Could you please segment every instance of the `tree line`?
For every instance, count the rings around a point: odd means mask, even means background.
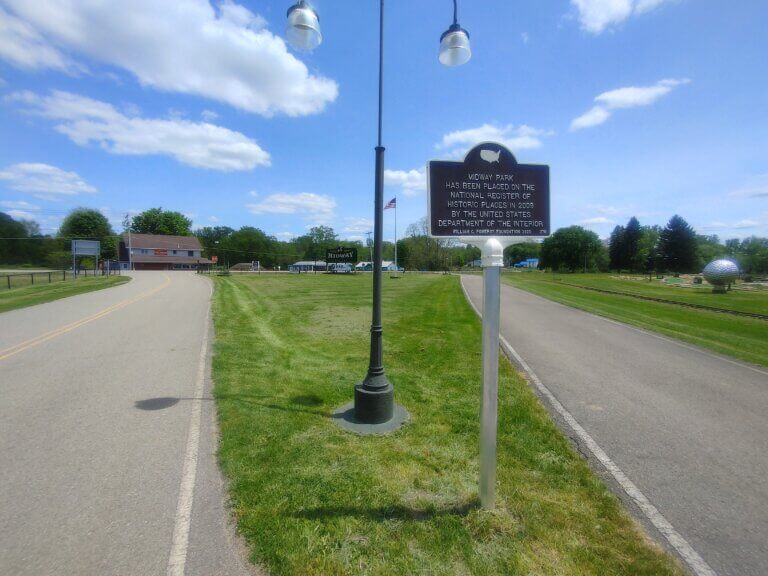
[[[109,221],[100,211],[88,208],[74,208],[64,219],[57,232],[52,235],[42,235],[38,222],[22,219],[16,220],[7,214],[0,212],[0,264],[19,265],[23,264],[56,268],[67,268],[72,264],[71,247],[71,239],[98,240],[101,244],[101,258],[112,260],[118,259],[120,237],[115,231]],[[130,229],[133,233],[191,235],[192,221],[181,213],[154,208],[125,220],[123,224],[125,230]]]
[[[531,258],[539,258],[539,268],[566,271],[591,271],[624,270],[631,272],[700,272],[706,263],[719,257],[734,258],[745,273],[768,274],[768,238],[729,239],[723,244],[716,235],[700,235],[681,217],[675,214],[664,227],[642,225],[634,216],[623,226],[616,226],[605,243],[596,234],[579,226],[562,227],[542,242],[527,242],[509,246],[503,254],[507,266]],[[256,227],[244,226],[237,230],[226,226],[206,227],[192,230],[192,221],[179,212],[153,208],[123,220],[121,232],[174,235],[196,235],[200,241],[206,257],[216,256],[220,264],[229,265],[257,261],[266,269],[286,269],[291,263],[302,260],[325,260],[326,250],[342,246],[357,249],[359,261],[369,261],[372,257],[371,241],[342,240],[331,226],[317,226],[295,238],[281,240]],[[77,207],[66,216],[56,234],[43,235],[37,222],[12,217],[0,211],[0,264],[20,265],[25,264],[62,268],[71,265],[70,242],[73,238],[100,240],[103,259],[117,259],[120,237],[100,211]],[[448,239],[436,239],[429,236],[426,217],[407,227],[405,236],[397,241],[397,259],[400,266],[410,270],[454,270],[476,264],[481,255],[479,249]],[[392,261],[395,257],[395,243],[383,242],[383,259]]]
[[[573,272],[578,271],[627,271],[633,273],[663,272],[682,273],[699,273],[707,263],[718,258],[734,259],[744,273],[768,274],[768,238],[751,237],[743,240],[731,239],[722,244],[717,235],[699,235],[680,215],[674,215],[663,228],[658,226],[642,226],[636,217],[631,217],[625,226],[617,225],[606,242],[601,241],[595,233],[578,226],[573,226],[559,229],[539,245],[540,268]],[[528,246],[528,251],[533,252],[532,246]]]

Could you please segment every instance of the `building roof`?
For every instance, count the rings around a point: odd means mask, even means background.
[[[196,236],[180,236],[164,235],[136,234],[132,233],[130,236],[131,249],[161,249],[202,250],[199,240]],[[126,246],[128,246],[128,233],[123,233],[123,240]]]
[[[314,260],[312,261],[299,261],[292,264],[290,265],[293,266],[315,266],[313,265],[321,266],[325,266],[327,262],[319,260],[315,261]]]
[[[373,263],[369,261],[360,261],[362,262],[358,262],[355,266],[357,268],[362,268],[368,266],[373,266]],[[389,267],[394,265],[394,261],[389,261],[383,260],[382,263],[382,267]]]
[[[132,263],[157,263],[180,264],[212,264],[211,260],[201,257],[177,256],[164,256],[142,255],[133,255],[131,259]]]

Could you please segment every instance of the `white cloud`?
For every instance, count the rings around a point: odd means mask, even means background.
[[[207,220],[213,223],[217,223],[221,221],[220,220],[218,217],[214,216],[209,216]]]
[[[75,172],[67,172],[54,166],[42,163],[20,163],[9,166],[0,172],[0,183],[6,182],[6,186],[12,190],[55,198],[60,195],[74,195],[82,193],[95,193],[97,189],[88,184]]]
[[[587,112],[573,120],[570,127],[572,131],[595,126],[602,124],[610,117],[611,113],[601,106],[595,106]]]
[[[31,70],[44,68],[72,72],[83,71],[82,67],[77,65],[53,46],[49,44],[40,32],[27,22],[12,15],[0,7],[0,58],[21,69]]]
[[[444,135],[440,143],[435,146],[439,150],[451,150],[452,156],[457,157],[463,156],[470,148],[479,143],[490,141],[497,142],[505,146],[514,152],[525,149],[534,149],[543,146],[542,137],[552,135],[552,132],[523,125],[516,127],[512,125],[500,126],[486,123],[478,127],[464,130],[457,130]]]
[[[444,135],[439,143],[435,144],[435,148],[450,158],[462,159],[470,148],[483,142],[497,142],[505,146],[514,152],[521,150],[538,148],[543,145],[542,138],[546,136],[551,136],[553,132],[524,125],[516,126],[510,124],[502,126],[487,123],[478,127],[462,130],[453,131]],[[406,170],[385,170],[384,179],[386,186],[399,187],[405,196],[414,196],[427,190],[426,168]]]
[[[36,218],[36,214],[29,212],[21,210],[8,210],[6,213],[14,219],[17,220],[33,220]]]
[[[16,220],[33,220],[37,219],[39,215],[35,213],[40,210],[40,207],[25,201],[0,201],[0,211],[4,212]]]
[[[276,193],[266,196],[262,202],[246,204],[246,208],[253,214],[302,214],[306,219],[319,223],[329,222],[333,217],[337,202],[330,196],[308,193],[290,194]]]
[[[201,118],[206,122],[211,122],[217,119],[219,115],[215,112],[210,110],[203,110],[201,114]]]
[[[295,233],[289,232],[279,232],[272,235],[276,237],[276,238],[284,240],[289,240],[294,238],[297,236]]]
[[[353,234],[364,234],[373,230],[373,221],[367,218],[347,217],[345,220],[346,224],[343,230],[344,233]]]
[[[126,211],[117,211],[108,206],[103,206],[98,209],[101,214],[106,217],[115,230],[119,231],[123,229],[123,222],[126,215]],[[133,210],[129,210],[128,213],[132,216],[136,215],[141,211]]]
[[[690,79],[664,79],[649,87],[629,87],[621,88],[605,92],[596,97],[595,101],[610,109],[632,108],[635,107],[648,106],[667,94],[674,88],[680,85],[690,83]]]
[[[650,11],[658,7],[669,0],[637,0],[635,4],[634,10],[635,14],[642,14]]]
[[[25,201],[0,201],[0,204],[3,208],[30,211],[35,211],[40,210],[40,207]]]
[[[426,179],[426,170],[423,168],[418,170],[414,169],[408,171],[398,170],[385,170],[384,175],[384,180],[385,186],[399,187],[406,196],[413,196],[426,190],[427,186]]]
[[[614,110],[648,106],[654,103],[678,86],[690,83],[690,79],[664,79],[651,86],[641,87],[627,87],[611,90],[600,94],[594,99],[598,104],[582,115],[572,120],[570,128],[573,131],[602,124],[609,119]]]
[[[579,224],[590,226],[588,225],[614,224],[616,222],[604,216],[594,217],[585,219],[580,221]]]
[[[755,198],[768,197],[768,174],[763,174],[753,178],[744,186],[729,193],[729,196]]]
[[[193,94],[266,116],[277,114],[300,116],[319,112],[337,97],[338,86],[334,80],[311,74],[305,65],[288,51],[283,40],[265,28],[265,20],[233,1],[183,0],[162,3],[155,0],[134,0],[128,3],[100,2],[59,2],[55,0],[3,0],[14,15],[10,18],[16,32],[0,48],[0,56],[19,67],[69,69],[73,66],[65,53],[81,56],[129,71],[144,85],[163,91]]]
[[[338,96],[338,86],[335,81],[309,72],[307,66],[288,52],[285,42],[265,28],[265,20],[231,0],[175,0],[171,2],[152,0],[134,0],[130,2],[72,2],[68,0],[2,0],[13,15],[3,12],[0,16],[0,57],[18,67],[68,70],[75,66],[67,54],[87,58],[131,72],[142,85],[164,91],[198,95],[243,110],[269,116],[276,114],[299,116],[320,112]]]
[[[669,0],[571,0],[572,5],[576,8],[582,29],[593,34],[599,34],[612,26],[620,24],[633,16],[643,14],[653,10]]]
[[[743,229],[754,228],[762,224],[758,221],[753,219],[742,219],[734,224],[733,227],[735,229]]]
[[[528,44],[530,39],[530,37],[528,33],[526,32],[522,32],[521,35],[522,42],[525,44]]]
[[[238,132],[208,123],[199,123],[181,119],[155,119],[127,116],[118,111],[110,104],[66,92],[55,91],[45,97],[29,92],[18,92],[11,95],[7,99],[26,104],[31,112],[59,122],[54,128],[82,147],[94,142],[109,153],[123,155],[167,155],[188,166],[225,171],[250,170],[258,166],[270,166],[270,155],[253,140]]]

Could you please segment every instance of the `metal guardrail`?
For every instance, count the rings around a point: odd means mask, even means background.
[[[120,275],[120,269],[111,267],[102,270],[84,269],[79,269],[74,274],[72,270],[60,270],[29,272],[16,272],[5,274],[0,274],[0,290],[9,290],[33,285],[46,284],[74,279],[77,277],[92,277],[97,276]]]

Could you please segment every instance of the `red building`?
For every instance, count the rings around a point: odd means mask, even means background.
[[[209,259],[202,257],[202,248],[197,237],[193,236],[172,236],[168,235],[132,234],[125,233],[120,243],[120,260],[123,267],[128,268],[131,264],[134,270],[194,270],[201,266],[207,267],[212,263]]]

